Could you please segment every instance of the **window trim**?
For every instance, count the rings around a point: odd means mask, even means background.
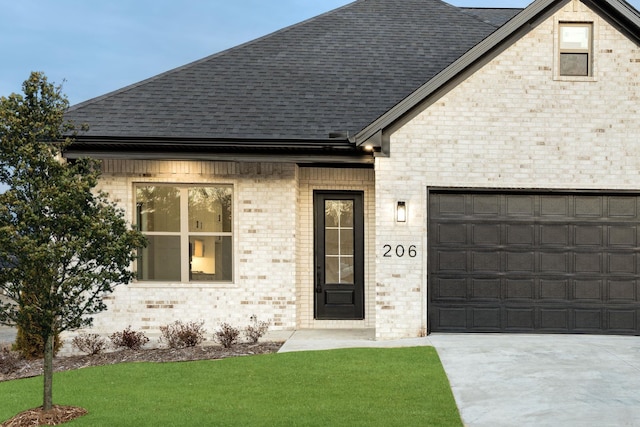
[[[595,21],[585,20],[574,20],[556,19],[554,27],[554,80],[565,81],[585,81],[583,82],[597,81],[596,77],[597,69],[595,57],[597,36],[597,26]],[[577,49],[579,50],[565,49],[561,49],[560,42],[562,28],[568,26],[589,26],[589,46],[587,50]],[[586,53],[588,56],[588,75],[561,75],[561,55],[564,53]]]
[[[137,223],[137,188],[147,186],[162,186],[178,188],[180,192],[180,228],[178,232],[164,231],[151,231],[147,232],[141,231],[144,235],[172,236],[179,236],[181,249],[180,268],[180,280],[147,280],[136,278],[134,283],[141,287],[170,287],[178,284],[193,287],[228,287],[235,283],[236,273],[236,226],[235,222],[236,214],[236,186],[229,182],[179,182],[157,181],[132,181],[131,185],[133,210],[132,215],[134,227],[140,227]],[[201,187],[231,187],[231,231],[205,232],[189,232],[189,223],[188,206],[189,202],[188,193],[190,189]],[[189,252],[183,248],[188,248],[190,237],[195,235],[209,237],[231,237],[231,280],[204,281],[190,281]],[[138,262],[137,259],[132,266],[137,273]]]

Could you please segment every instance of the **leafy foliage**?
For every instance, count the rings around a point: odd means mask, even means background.
[[[28,332],[28,330],[32,330],[32,328],[26,328],[18,327],[15,343],[13,345],[13,349],[21,354],[22,357],[30,360],[43,358],[45,350],[45,342],[39,333]],[[53,355],[55,356],[62,346],[62,341],[59,336],[59,334],[55,334],[54,339]]]
[[[249,341],[253,343],[257,343],[260,338],[267,332],[270,325],[270,321],[259,321],[255,314],[250,317],[251,322],[244,330],[244,335]]]
[[[76,349],[89,355],[96,355],[102,353],[107,347],[107,342],[104,338],[97,334],[81,334],[76,336],[72,340],[72,344]]]
[[[236,328],[232,326],[227,323],[222,323],[219,329],[215,332],[213,337],[215,342],[220,343],[223,347],[228,348],[232,347],[237,341],[240,331]]]
[[[145,344],[149,342],[149,338],[141,331],[135,331],[131,329],[131,325],[124,330],[119,332],[113,333],[110,337],[111,342],[115,348],[125,348],[133,350],[138,350],[142,348]]]
[[[194,347],[202,343],[205,338],[206,331],[203,327],[205,321],[195,322],[195,321],[184,323],[178,320],[168,325],[162,326],[160,327],[161,335],[160,342],[165,342],[169,348],[179,348]]]
[[[95,191],[100,171],[100,163],[89,159],[66,161],[63,156],[64,150],[74,141],[64,135],[72,135],[75,127],[63,119],[69,102],[58,87],[50,84],[42,73],[32,73],[23,85],[24,95],[14,94],[0,98],[0,182],[10,187],[0,197],[0,290],[8,300],[0,300],[0,324],[17,324],[27,333],[40,335],[45,343],[45,409],[50,408],[52,369],[53,337],[61,332],[91,325],[92,315],[107,309],[102,299],[112,292],[116,284],[128,284],[134,275],[129,268],[136,249],[145,245],[144,237],[126,224],[123,212],[108,200],[106,193]]]

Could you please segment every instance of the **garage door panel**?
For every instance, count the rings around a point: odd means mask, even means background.
[[[602,253],[574,253],[574,269],[576,274],[585,273],[599,273],[603,272],[602,261]]]
[[[490,216],[496,216],[500,214],[500,195],[472,195],[472,208],[471,215]]]
[[[616,246],[627,247],[632,248],[637,246],[637,242],[636,227],[628,226],[609,226],[608,229],[608,242],[609,246]]]
[[[535,203],[534,196],[528,195],[506,195],[506,212],[507,216],[516,216],[529,217],[534,215],[534,209]]]
[[[432,319],[435,326],[437,326],[438,330],[447,331],[463,331],[468,328],[467,313],[467,308],[463,306],[457,307],[441,307],[435,308]]]
[[[475,279],[471,279],[471,299],[476,300],[493,300],[498,301],[501,297],[501,283],[499,279],[486,279],[479,278]]]
[[[603,297],[603,280],[599,280],[583,279],[585,280],[575,279],[573,283],[574,300],[581,302],[593,302],[598,303],[602,301]]]
[[[535,283],[534,279],[525,279],[522,278],[518,279],[505,279],[505,300],[530,300],[535,298]]]
[[[567,308],[541,308],[539,311],[540,324],[538,329],[542,332],[564,332],[569,330],[571,326],[570,327],[571,310]]]
[[[496,271],[500,269],[500,252],[482,251],[478,251],[476,252],[471,252],[472,266],[472,272],[492,272]]]
[[[578,308],[573,311],[574,332],[583,333],[598,333],[604,330],[604,310],[599,308]]]
[[[565,217],[569,216],[570,208],[570,199],[564,196],[544,195],[539,197],[540,203],[540,216],[544,218],[545,217]]]
[[[467,228],[466,224],[455,223],[453,224],[439,224],[437,230],[436,239],[439,244],[447,245],[448,244],[455,244],[453,245],[465,244],[467,240]]]
[[[632,253],[611,253],[607,255],[608,267],[608,272],[615,274],[630,274],[635,275],[637,272],[637,255]]]
[[[633,280],[607,280],[608,294],[608,301],[614,303],[633,303],[638,301],[637,294],[637,283]]]
[[[434,203],[430,203],[431,212],[444,216],[452,215],[457,216],[461,216],[465,214],[465,205],[467,197],[461,194],[441,194],[440,197],[430,200]]]
[[[638,310],[632,308],[626,309],[608,309],[606,313],[608,325],[607,326],[612,332],[623,333],[635,333],[638,327],[637,321],[638,317]]]
[[[551,273],[555,273],[566,274],[571,271],[570,263],[569,254],[562,252],[540,252],[539,258],[540,260],[540,272]]]
[[[552,280],[542,279],[538,282],[540,283],[539,287],[540,289],[539,296],[540,300],[547,301],[568,301],[570,293],[569,282],[568,280]]]
[[[510,224],[506,226],[506,233],[507,237],[506,242],[509,245],[524,245],[529,246],[534,244],[535,240],[535,233],[536,227],[532,224]]]
[[[544,224],[539,226],[540,234],[540,246],[557,246],[564,247],[568,245],[570,240],[570,229],[568,225],[550,225]]]
[[[453,272],[457,271],[466,273],[467,269],[467,255],[466,251],[438,251],[436,255],[438,269],[442,272]]]
[[[504,330],[514,332],[533,332],[535,329],[535,309],[532,307],[510,307],[506,306],[504,310],[504,315],[505,323]]]
[[[576,225],[574,228],[574,241],[576,246],[590,246],[601,247],[603,242],[604,227],[596,225]]]
[[[472,224],[472,238],[471,243],[474,245],[498,245],[501,240],[501,226],[498,224]]]
[[[598,196],[575,196],[574,201],[575,217],[594,217],[598,218],[603,216],[603,202],[602,197]]]
[[[501,315],[501,309],[499,305],[491,307],[470,308],[469,311],[471,328],[477,332],[499,332],[502,326]]]
[[[504,192],[503,193],[445,191],[429,193],[428,277],[429,283],[429,322],[431,331],[493,331],[640,334],[639,316],[640,304],[640,195],[604,194]]]
[[[510,273],[517,272],[522,272],[531,273],[535,271],[535,253],[531,252],[508,252],[506,255],[506,266],[505,270]]]
[[[619,217],[633,219],[638,217],[638,212],[637,205],[638,207],[637,199],[632,197],[619,197],[613,196],[608,198],[608,209],[610,217]]]
[[[453,279],[439,278],[434,281],[431,291],[434,293],[434,298],[443,301],[466,301],[468,292],[467,289],[467,280],[464,278],[455,278]]]

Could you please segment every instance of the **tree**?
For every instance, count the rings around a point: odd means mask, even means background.
[[[98,161],[87,159],[67,162],[63,157],[64,150],[73,140],[64,136],[73,134],[75,127],[63,119],[69,103],[59,87],[49,83],[43,73],[33,73],[23,84],[23,95],[15,94],[0,98],[0,183],[9,187],[0,197],[0,257],[3,266],[0,270],[0,291],[6,299],[0,301],[0,324],[17,325],[27,333],[40,334],[45,344],[43,410],[52,409],[53,337],[64,331],[90,326],[93,320],[91,316],[106,309],[103,299],[119,284],[127,284],[134,278],[130,267],[136,249],[146,244],[144,237],[128,225],[121,210],[109,201],[106,194],[96,190],[100,169]]]

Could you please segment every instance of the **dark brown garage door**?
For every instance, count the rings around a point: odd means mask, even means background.
[[[429,192],[428,268],[429,294],[429,325],[432,332],[522,332],[553,333],[639,334],[639,293],[640,266],[639,247],[640,197],[635,194],[493,192],[487,191],[463,192],[443,190]]]

